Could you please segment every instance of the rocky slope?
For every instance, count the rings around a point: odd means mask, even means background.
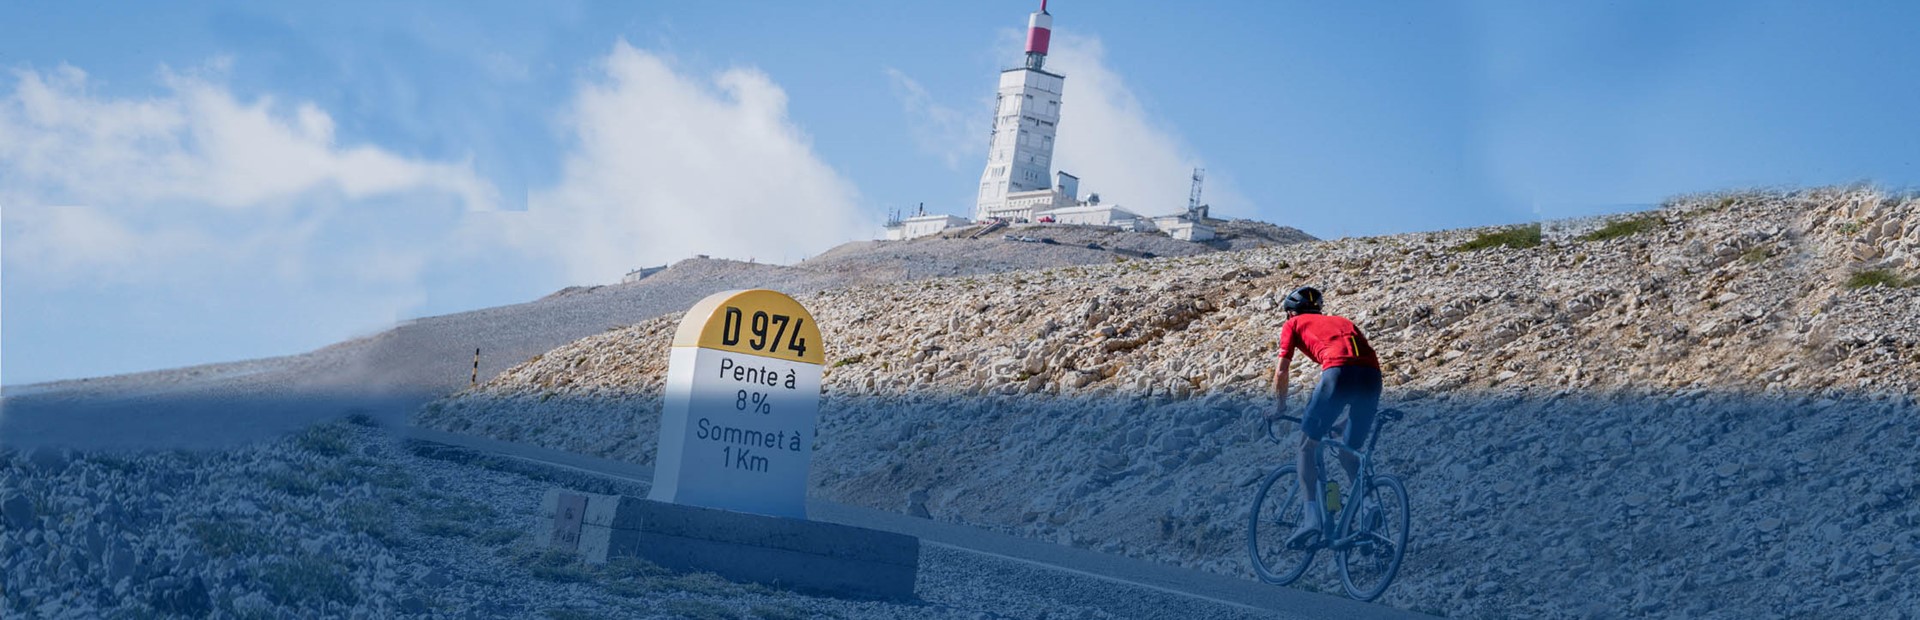
[[[729,582],[707,573],[676,573],[642,561],[622,560],[592,567],[567,554],[536,550],[527,531],[540,525],[535,507],[546,490],[555,486],[605,493],[645,494],[637,486],[455,450],[397,442],[359,417],[356,424],[330,423],[281,441],[232,450],[160,453],[83,453],[45,447],[0,454],[0,618],[523,618],[709,618],[713,619],[1058,617],[1113,618],[1099,606],[1065,600],[1044,586],[1101,593],[1101,586],[934,546],[923,550],[918,602],[911,604],[842,600]],[[1125,592],[1147,616],[1173,617],[1182,602]],[[1212,617],[1247,617],[1229,610],[1211,609]]]
[[[845,244],[794,265],[799,269],[838,274],[864,284],[892,283],[928,277],[980,275],[1009,271],[1107,263],[1119,259],[1147,256],[1190,256],[1214,252],[1299,243],[1316,239],[1297,229],[1249,220],[1215,220],[1221,237],[1205,243],[1180,241],[1158,233],[1125,232],[1107,227],[1049,224],[1017,224],[974,239],[969,238],[979,227],[962,228],[933,237],[904,241],[862,241]]]
[[[1920,607],[1920,451],[1914,451],[1920,377],[1920,288],[1899,288],[1920,273],[1920,199],[1857,188],[1685,197],[1656,212],[1516,229],[1486,229],[1309,243],[1245,251],[869,286],[802,295],[828,339],[828,369],[813,492],[843,501],[931,514],[1064,542],[1245,576],[1243,524],[1251,484],[1286,452],[1258,437],[1254,416],[1264,406],[1282,295],[1302,283],[1328,291],[1330,311],[1356,318],[1385,356],[1389,402],[1413,414],[1383,440],[1383,468],[1404,475],[1416,506],[1413,551],[1386,604],[1467,617],[1800,616],[1833,609],[1850,616],[1890,617]],[[580,339],[420,412],[423,425],[650,463],[674,315]],[[1324,563],[1299,587],[1332,588],[1331,567]],[[1310,386],[1313,370],[1299,363],[1295,386]]]
[[[1318,240],[1298,229],[1249,219],[1228,219],[1224,220],[1208,218],[1206,223],[1215,228],[1216,238],[1205,243],[1210,246],[1223,250],[1242,250]]]

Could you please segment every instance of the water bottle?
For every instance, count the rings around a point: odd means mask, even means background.
[[[1341,501],[1338,484],[1335,481],[1329,480],[1326,482],[1325,503],[1330,513],[1338,513],[1341,508]]]

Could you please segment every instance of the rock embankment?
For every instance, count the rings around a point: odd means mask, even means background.
[[[607,493],[645,494],[643,487],[428,445],[399,443],[363,419],[322,425],[283,441],[220,452],[85,453],[48,448],[0,453],[0,618],[498,618],[976,618],[997,613],[1020,617],[1113,618],[1097,606],[1062,601],[1051,592],[1005,577],[1016,574],[1053,585],[1098,591],[1099,586],[935,548],[922,555],[920,601],[914,604],[840,600],[729,582],[707,573],[678,573],[632,559],[587,566],[571,554],[533,549],[529,529],[544,524],[536,517],[539,498],[552,486]],[[1154,617],[1171,617],[1179,602],[1127,591]],[[1211,610],[1220,617],[1242,617],[1227,610]]]
[[[656,597],[603,592],[600,574],[530,548],[527,532],[545,483],[519,475],[418,457],[375,429],[332,423],[280,442],[227,451],[151,453],[80,453],[47,448],[3,456],[5,530],[0,537],[7,586],[0,606],[8,617],[59,618],[142,617],[301,617],[502,616],[573,612],[595,615],[659,612],[677,605],[732,609],[752,604],[799,613],[804,600],[749,592],[708,575],[677,578],[647,567],[626,566]],[[693,579],[692,589],[709,591],[674,603],[656,593],[680,589],[676,579]]]
[[[1416,507],[1413,551],[1386,603],[1456,616],[1798,616],[1828,610],[1873,617],[1919,607],[1920,452],[1912,450],[1920,384],[1920,288],[1900,288],[1920,271],[1920,199],[1852,188],[1689,197],[1654,212],[1512,230],[1469,230],[1300,244],[1246,251],[860,287],[802,296],[826,333],[829,365],[814,476],[815,494],[896,511],[914,496],[931,516],[1227,573],[1248,574],[1240,544],[1247,497],[1258,474],[1285,458],[1252,424],[1266,397],[1281,296],[1296,285],[1327,290],[1330,311],[1355,318],[1383,353],[1390,403],[1413,413],[1385,439],[1383,468],[1405,475]],[[668,343],[677,315],[578,340],[420,412],[420,424],[650,463]],[[1329,588],[1325,565],[1301,587]],[[1314,371],[1297,363],[1296,386],[1310,386]]]

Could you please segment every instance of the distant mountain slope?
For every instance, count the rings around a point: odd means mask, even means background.
[[[1225,250],[1237,250],[1314,241],[1318,239],[1296,228],[1280,226],[1256,220],[1242,219],[1219,220],[1209,219],[1208,223],[1215,228],[1218,239],[1208,243],[1214,247]]]

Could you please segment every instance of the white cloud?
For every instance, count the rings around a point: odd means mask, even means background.
[[[856,206],[856,188],[815,155],[806,136],[787,119],[785,92],[764,74],[752,69],[729,69],[705,81],[676,70],[666,59],[620,41],[601,64],[599,77],[581,86],[564,120],[576,143],[565,159],[560,184],[531,194],[524,224],[513,231],[513,240],[526,251],[559,259],[575,282],[609,282],[633,268],[679,260],[695,253],[768,261],[799,258],[871,233],[875,223]]]
[[[889,67],[885,71],[906,114],[913,122],[909,128],[916,145],[924,152],[940,157],[951,171],[977,168],[981,163],[990,129],[991,98],[983,98],[975,105],[964,109],[975,113],[967,113],[962,109],[941,104],[918,82],[897,69]]]
[[[12,71],[11,90],[0,91],[0,224],[9,328],[6,338],[9,366],[40,369],[38,379],[89,369],[136,370],[118,353],[134,347],[152,366],[204,362],[209,352],[289,353],[390,324],[421,304],[426,264],[454,233],[419,221],[455,221],[461,214],[493,210],[496,192],[466,164],[417,160],[369,145],[340,145],[331,115],[309,103],[280,104],[270,97],[244,99],[219,82],[222,64],[217,61],[197,73],[161,72],[159,92],[140,98],[94,93],[84,72],[74,67]],[[178,342],[186,334],[229,334],[230,342]]]
[[[283,278],[306,274],[304,241],[329,224],[338,202],[420,193],[452,196],[473,211],[494,208],[492,187],[475,176],[467,165],[416,161],[371,146],[337,146],[331,116],[306,102],[282,114],[271,97],[246,102],[206,77],[163,71],[164,94],[148,98],[113,98],[92,94],[83,71],[64,65],[48,73],[16,70],[14,91],[0,103],[0,203],[4,207],[5,256],[11,274],[56,286],[63,281],[181,281],[232,268],[235,261],[261,263]]]
[[[858,208],[855,187],[816,156],[806,135],[787,118],[787,94],[767,76],[753,69],[732,69],[710,77],[689,76],[659,57],[619,42],[573,95],[561,122],[572,136],[557,184],[531,193],[528,212],[500,211],[492,184],[478,177],[469,162],[423,161],[371,144],[342,143],[332,115],[312,103],[235,95],[223,82],[221,60],[185,74],[162,69],[157,93],[143,97],[98,94],[78,68],[14,71],[9,90],[0,90],[0,235],[8,309],[7,365],[41,369],[35,379],[211,361],[208,357],[288,353],[385,326],[440,296],[487,299],[426,280],[428,275],[509,289],[614,281],[628,269],[704,254],[771,261],[804,257],[850,239],[869,237],[876,221]],[[145,357],[118,356],[129,342],[191,345],[139,348]],[[570,282],[545,282],[557,267]]]
[[[108,206],[177,201],[235,209],[259,208],[305,192],[331,189],[350,199],[407,191],[447,192],[459,196],[469,209],[492,209],[496,199],[489,184],[477,178],[466,165],[414,161],[367,145],[343,148],[335,144],[332,117],[310,104],[296,105],[291,115],[276,113],[276,103],[270,96],[244,103],[222,86],[199,76],[162,71],[168,94],[149,99],[116,99],[92,96],[83,71],[64,65],[47,75],[31,70],[16,71],[16,91],[0,105],[0,158],[12,173],[3,183],[18,200]]]

